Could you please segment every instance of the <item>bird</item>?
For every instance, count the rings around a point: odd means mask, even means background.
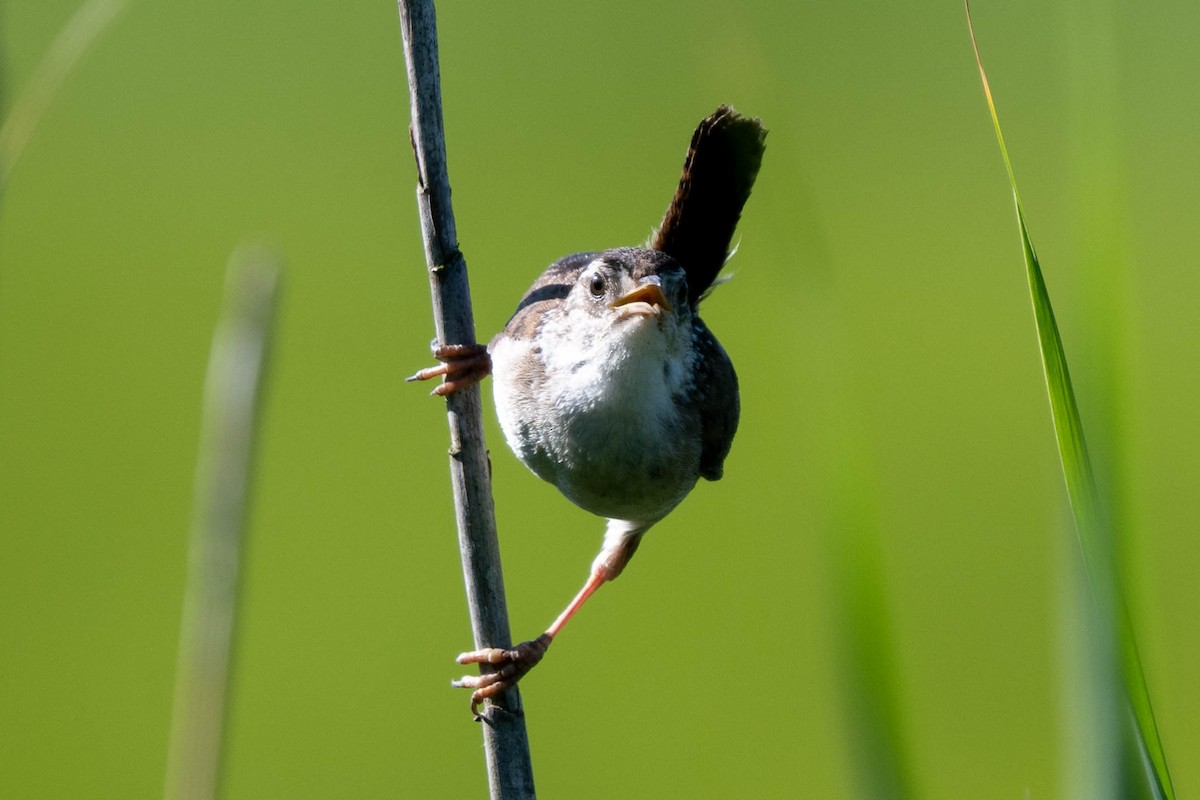
[[[459,654],[458,664],[492,664],[495,670],[453,681],[455,687],[472,689],[471,708],[478,720],[478,705],[520,681],[541,659],[562,628],[599,587],[621,575],[647,532],[683,501],[700,479],[719,480],[738,425],[740,404],[737,375],[728,354],[699,315],[699,306],[715,286],[729,256],[736,227],[763,161],[766,131],[761,122],[723,104],[698,124],[689,145],[681,177],[664,217],[644,247],[623,247],[568,255],[552,263],[526,292],[503,330],[485,347],[473,344],[433,345],[439,365],[418,372],[407,380],[444,379],[433,394],[447,395],[492,374],[497,415],[508,446],[534,474],[554,485],[572,504],[608,520],[603,543],[581,590],[542,635],[511,648],[485,648]]]

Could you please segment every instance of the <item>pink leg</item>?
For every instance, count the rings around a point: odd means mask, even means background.
[[[539,663],[558,632],[599,586],[607,580],[603,572],[597,571],[591,575],[583,588],[554,622],[549,629],[536,639],[522,643],[511,649],[495,648],[485,648],[460,654],[455,660],[460,664],[478,663],[482,664],[501,665],[497,670],[475,676],[465,676],[451,684],[457,688],[472,688],[471,709],[476,719],[480,718],[478,707],[484,700],[502,692],[515,684]]]
[[[598,570],[592,573],[583,587],[571,602],[549,627],[546,633],[551,637],[555,636],[575,614],[592,594],[605,582],[611,579],[605,572]]]
[[[501,666],[495,671],[475,676],[465,676],[451,684],[457,688],[472,688],[471,709],[476,719],[481,719],[478,708],[483,701],[500,693],[514,685],[540,662],[553,639],[598,588],[606,582],[615,579],[624,568],[636,549],[644,528],[633,536],[623,539],[612,548],[606,547],[597,560],[587,581],[579,592],[545,632],[535,640],[524,642],[511,649],[485,648],[460,654],[455,660],[460,664],[480,663]]]

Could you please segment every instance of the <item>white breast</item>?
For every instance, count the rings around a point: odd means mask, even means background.
[[[684,498],[696,481],[700,448],[697,437],[685,435],[685,420],[679,416],[674,398],[683,392],[683,362],[676,359],[674,368],[664,368],[669,354],[690,358],[690,336],[670,336],[658,319],[634,319],[622,336],[593,336],[578,330],[545,339],[560,342],[552,351],[541,351],[530,341],[503,337],[494,346],[492,355],[498,416],[510,447],[533,472],[555,485],[571,500],[588,511],[610,518],[644,521],[660,519]],[[688,349],[681,354],[673,345],[681,339]]]

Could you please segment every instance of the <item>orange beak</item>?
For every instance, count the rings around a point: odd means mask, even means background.
[[[619,298],[611,304],[610,308],[627,307],[628,313],[651,316],[659,314],[660,310],[669,312],[673,311],[665,296],[657,277],[652,276],[634,290]]]

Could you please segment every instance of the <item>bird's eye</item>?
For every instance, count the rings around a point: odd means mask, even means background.
[[[605,293],[606,285],[604,277],[598,273],[592,276],[589,283],[589,289],[592,295],[597,298],[603,297]]]

